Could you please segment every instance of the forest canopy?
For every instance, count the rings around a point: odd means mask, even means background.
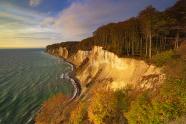
[[[93,32],[93,36],[85,39],[80,42],[64,42],[47,46],[47,50],[62,47],[66,47],[71,54],[76,53],[78,49],[85,50],[89,50],[95,45],[101,46],[105,49],[115,53],[120,56],[134,56],[147,57],[151,58],[151,56],[165,50],[173,49],[178,47],[182,41],[182,38],[186,36],[186,9],[185,4],[186,6],[186,0],[179,0],[175,5],[169,8],[162,12],[158,11],[157,9],[152,6],[147,7],[138,14],[138,16],[134,17],[122,22],[115,23],[111,23],[98,28],[97,30]]]

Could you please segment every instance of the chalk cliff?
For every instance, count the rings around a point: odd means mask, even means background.
[[[131,86],[135,88],[152,88],[159,85],[165,77],[160,68],[148,64],[144,61],[131,58],[120,58],[116,55],[113,53],[103,49],[103,48],[98,46],[94,46],[91,51],[85,51],[79,50],[74,54],[69,56],[68,51],[64,46],[62,49],[62,47],[47,51],[51,54],[65,58],[67,60],[75,65],[77,69],[76,76],[79,80],[81,83],[83,89],[95,83],[105,83],[107,87],[108,87],[114,90],[124,88],[128,86]]]

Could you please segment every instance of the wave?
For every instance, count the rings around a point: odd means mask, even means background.
[[[68,64],[70,68],[70,71],[65,73],[62,73],[60,77],[61,79],[65,79],[69,81],[70,81],[74,88],[73,94],[70,100],[69,101],[69,102],[75,99],[77,95],[78,96],[79,95],[78,90],[79,92],[79,86],[78,88],[77,83],[73,78],[75,77],[70,76],[72,72],[73,74],[74,70],[74,66],[71,64],[65,61],[67,65]]]
[[[3,56],[2,61],[0,61],[0,92],[1,90],[0,97],[0,123],[7,124],[11,123],[12,124],[22,123],[27,124],[32,124],[35,113],[39,108],[42,103],[49,97],[53,94],[58,92],[62,92],[66,95],[72,94],[73,87],[71,83],[63,85],[59,84],[60,79],[59,77],[62,72],[70,72],[72,69],[71,65],[67,64],[63,60],[59,63],[57,58],[45,53],[38,50],[35,52],[28,50],[23,50],[25,51],[20,50],[15,53],[15,51],[4,51],[8,53],[8,55],[4,55],[5,53],[0,53],[0,56]],[[68,73],[64,73],[65,78],[64,82],[71,82],[70,77]]]

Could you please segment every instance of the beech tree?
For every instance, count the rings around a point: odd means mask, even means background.
[[[186,8],[186,4],[185,0],[179,0],[175,5],[162,12],[157,11],[154,7],[150,6],[140,12],[138,16],[134,17],[122,22],[115,23],[111,23],[98,28],[94,33],[92,37],[85,39],[80,42],[67,42],[59,44],[51,45],[47,47],[48,51],[57,54],[58,47],[61,46],[66,47],[69,51],[70,54],[76,53],[79,49],[86,50],[90,50],[93,45],[101,46],[105,49],[114,53],[120,56],[135,56],[146,57],[151,58],[151,56],[163,51],[169,50],[173,48],[177,48],[180,44],[180,39],[186,36]],[[53,48],[53,51],[48,49]]]
[[[144,34],[146,45],[146,56],[149,56],[150,59],[152,55],[152,38],[155,34],[155,31],[157,27],[156,26],[158,23],[157,16],[158,12],[154,7],[150,6],[148,7],[139,14],[139,18],[141,26],[141,29]]]
[[[167,9],[165,12],[169,18],[170,18],[175,21],[174,22],[173,24],[172,22],[171,29],[172,30],[173,30],[175,38],[175,40],[174,47],[177,48],[178,48],[179,44],[180,33],[185,32],[186,26],[186,0],[180,0],[172,7]]]

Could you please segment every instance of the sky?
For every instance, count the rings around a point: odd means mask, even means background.
[[[123,21],[131,17],[135,16],[148,5],[152,5],[156,8],[161,11],[173,5],[177,0],[0,0],[0,48],[40,48],[53,43],[68,41],[79,41],[92,35],[92,32],[102,25],[104,25],[112,22],[116,22]]]

